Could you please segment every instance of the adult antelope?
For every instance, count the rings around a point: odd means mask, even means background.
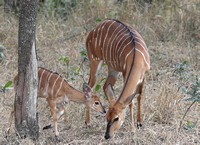
[[[95,83],[97,74],[101,67],[103,61],[107,64],[108,68],[108,76],[106,81],[103,87],[105,93],[108,99],[110,105],[109,110],[106,115],[107,123],[107,128],[105,136],[106,139],[113,137],[115,131],[119,130],[125,118],[125,109],[129,104],[130,111],[131,129],[133,129],[133,98],[136,94],[140,94],[137,99],[138,103],[138,108],[137,117],[138,127],[142,126],[141,125],[141,113],[140,109],[142,88],[143,88],[145,78],[145,74],[149,71],[150,67],[150,60],[147,48],[145,43],[143,39],[139,33],[135,30],[126,24],[117,20],[108,19],[103,21],[99,24],[92,30],[90,32],[87,38],[86,43],[88,57],[90,61],[90,74],[89,83],[90,87],[93,87]],[[112,87],[115,83],[119,72],[122,72],[124,82],[121,94],[117,100],[115,100],[115,96]]]
[[[79,103],[82,103],[86,105],[86,107],[91,108],[96,111],[103,113],[106,113],[104,108],[101,103],[99,97],[94,94],[92,94],[92,91],[90,87],[85,83],[83,85],[83,92],[78,91],[68,84],[66,80],[62,76],[55,72],[50,71],[46,69],[40,67],[39,69],[38,67],[38,97],[46,98],[50,107],[51,112],[54,120],[55,134],[57,140],[60,141],[59,136],[58,138],[59,133],[57,129],[57,121],[64,113],[64,107],[63,105],[70,100],[71,101]],[[10,128],[12,121],[14,110],[14,106],[13,104],[12,110],[9,117],[7,133],[9,133]],[[14,86],[16,92],[17,83],[18,79],[18,75],[16,75],[14,79]],[[86,112],[86,123],[89,119],[88,120],[89,115],[88,112]]]

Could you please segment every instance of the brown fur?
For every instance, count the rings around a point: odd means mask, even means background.
[[[96,81],[96,75],[101,62],[103,61],[107,64],[108,68],[108,76],[103,88],[106,95],[110,104],[109,110],[106,116],[108,122],[107,129],[106,133],[108,138],[113,136],[115,131],[119,130],[120,127],[124,120],[125,116],[125,109],[129,104],[130,112],[131,127],[133,130],[133,104],[132,100],[135,95],[139,93],[138,100],[138,109],[137,120],[140,125],[141,123],[141,109],[140,111],[142,89],[144,82],[145,74],[149,71],[150,67],[150,60],[147,48],[142,37],[141,37],[139,33],[125,23],[115,20],[104,20],[92,30],[90,32],[87,38],[86,43],[87,51],[90,62],[90,76],[88,84],[93,87]],[[111,89],[107,89],[109,85],[114,86],[118,76],[118,72],[122,72],[123,77],[124,81],[124,85],[121,93],[118,99],[115,99],[117,95],[110,95],[113,90]],[[120,119],[114,123],[113,121],[117,117]],[[132,69],[133,56],[134,58],[134,63]],[[135,56],[133,55],[135,51]]]
[[[38,71],[38,97],[46,98],[46,99],[48,103],[54,120],[55,134],[57,139],[59,139],[58,137],[59,133],[57,129],[57,121],[64,113],[64,106],[63,106],[68,100],[73,101],[78,103],[82,103],[86,105],[86,108],[91,108],[91,107],[96,111],[103,113],[105,113],[104,107],[103,107],[99,98],[99,97],[92,93],[91,89],[87,84],[83,84],[83,89],[84,93],[79,91],[75,89],[67,83],[67,82],[62,76],[55,72],[53,72],[43,68],[39,68]],[[13,106],[10,115],[8,123],[8,126],[7,133],[9,133],[10,128],[12,121],[14,110],[14,104]],[[17,74],[14,78],[14,86],[16,92],[18,76]],[[86,112],[86,122],[90,122],[90,112]],[[98,101],[98,104],[94,104],[97,103]]]

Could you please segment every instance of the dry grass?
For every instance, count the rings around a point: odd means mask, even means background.
[[[94,27],[97,23],[96,19],[113,18],[121,20],[129,24],[138,30],[142,35],[147,44],[151,58],[151,69],[148,74],[144,89],[142,101],[142,112],[143,128],[138,130],[136,127],[133,133],[129,131],[129,111],[127,111],[127,116],[125,122],[115,137],[115,144],[200,144],[200,114],[199,103],[193,106],[183,122],[185,126],[187,120],[198,124],[191,130],[182,130],[178,133],[179,124],[182,117],[190,103],[185,101],[184,95],[179,91],[177,86],[178,80],[176,74],[174,74],[175,65],[185,60],[189,62],[190,66],[190,73],[199,75],[200,65],[200,27],[200,9],[197,7],[200,3],[193,1],[177,1],[178,6],[174,8],[174,4],[171,0],[163,4],[154,3],[150,5],[139,3],[137,1],[119,4],[113,4],[94,1],[90,3],[84,2],[80,5],[69,15],[68,20],[57,20],[55,17],[47,18],[42,14],[38,14],[37,35],[37,54],[39,59],[38,65],[57,72],[67,77],[64,72],[69,72],[69,78],[76,77],[75,81],[69,80],[69,83],[77,89],[81,90],[83,82],[82,76],[75,76],[72,72],[72,67],[79,67],[83,59],[81,58],[79,46],[85,46],[85,39],[88,31]],[[91,128],[88,129],[84,128],[85,110],[84,106],[71,102],[65,106],[66,112],[62,120],[59,121],[58,127],[62,141],[60,144],[110,144],[113,142],[104,140],[104,135],[106,128],[106,118],[92,111],[91,120]],[[0,62],[0,83],[3,84],[12,79],[17,72],[17,47],[18,19],[12,14],[4,13],[2,7],[0,7],[0,45],[5,46],[4,54],[7,56]],[[8,118],[14,98],[14,94],[13,90],[8,90],[4,93],[1,93],[0,102],[0,119],[0,144],[34,144],[35,143],[28,139],[23,140],[16,136],[14,124],[12,126],[10,135],[6,140],[5,133]],[[39,140],[36,144],[57,144],[54,137],[54,129],[47,130],[43,131],[42,128],[46,125],[53,124],[53,122],[47,102],[43,99],[38,99],[38,104],[40,135]],[[89,75],[89,62],[85,62],[81,72],[87,82]],[[67,67],[64,62],[57,60],[63,55],[69,56],[69,67]],[[102,102],[108,110],[109,104],[103,97],[102,88],[97,94],[101,96]],[[118,95],[122,85],[122,80],[120,77],[117,83],[115,89]],[[106,67],[102,67],[102,72],[97,82],[107,75]],[[134,112],[136,115],[136,108]]]

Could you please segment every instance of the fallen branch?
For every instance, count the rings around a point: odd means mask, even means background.
[[[181,122],[180,120],[180,125],[178,131],[179,133],[182,126],[182,123],[186,115],[190,109],[196,101],[195,99],[190,105],[183,116]]]

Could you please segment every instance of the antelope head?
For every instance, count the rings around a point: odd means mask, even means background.
[[[105,139],[108,139],[113,137],[115,132],[119,130],[125,119],[126,113],[126,106],[132,101],[133,95],[132,95],[122,102],[120,101],[115,100],[115,95],[111,84],[110,83],[106,89],[106,94],[108,97],[108,98],[110,105],[109,109],[106,115],[107,123],[107,127],[105,135]]]
[[[106,112],[101,102],[99,97],[96,95],[92,93],[92,89],[90,87],[87,83],[84,83],[83,86],[83,91],[85,95],[86,101],[86,105],[90,107],[92,109],[103,114],[107,113]]]

